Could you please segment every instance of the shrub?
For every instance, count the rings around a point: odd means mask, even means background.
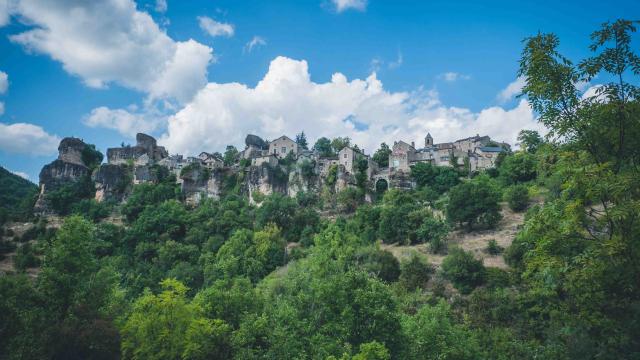
[[[430,251],[433,253],[439,253],[446,249],[446,237],[449,231],[449,227],[446,222],[432,217],[426,218],[417,231],[417,238],[420,243],[428,243]]]
[[[528,205],[529,201],[529,197],[528,188],[524,185],[516,185],[507,189],[505,193],[505,199],[508,203],[510,208],[514,211],[520,212],[526,209]]]
[[[444,260],[442,264],[442,273],[445,278],[452,282],[455,288],[464,294],[468,294],[476,287],[484,283],[486,275],[486,271],[481,261],[474,258],[473,254],[470,253],[458,248],[454,248]]]
[[[424,258],[418,254],[414,252],[408,260],[403,260],[400,267],[401,271],[399,280],[404,287],[410,290],[414,290],[417,288],[422,288],[429,280],[433,272],[432,268]]]
[[[449,201],[446,212],[448,219],[452,222],[465,226],[467,231],[471,231],[475,225],[479,225],[484,228],[492,228],[498,223],[501,218],[499,203],[500,195],[490,184],[474,180],[473,181],[461,184],[452,188],[449,194]]]
[[[31,245],[27,243],[19,247],[14,258],[14,263],[17,270],[23,271],[27,269],[39,266],[40,262],[39,258],[36,255]]]
[[[340,206],[340,210],[346,213],[352,213],[357,209],[358,205],[362,203],[364,197],[364,193],[361,189],[350,187],[348,187],[337,194],[337,201]]]
[[[496,240],[494,239],[490,239],[492,240],[489,240],[486,250],[486,252],[492,255],[497,255],[501,253],[504,249],[500,246],[498,245]]]

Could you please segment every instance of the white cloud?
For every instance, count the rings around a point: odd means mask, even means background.
[[[362,11],[366,9],[367,4],[367,0],[331,0],[334,5],[337,12],[340,13],[346,10],[351,9]]]
[[[132,138],[139,132],[149,133],[154,131],[159,125],[160,120],[156,118],[150,113],[135,112],[135,107],[131,111],[123,109],[112,109],[105,107],[99,107],[92,110],[92,112],[83,119],[84,124],[90,127],[100,127],[118,131],[121,135]]]
[[[35,155],[52,155],[56,153],[60,138],[54,135],[50,135],[41,127],[36,125],[25,123],[20,123],[8,124],[0,123],[0,150],[12,153]]]
[[[522,89],[525,85],[526,81],[524,77],[521,76],[512,82],[505,88],[499,92],[497,96],[497,100],[501,103],[505,103],[521,93]]]
[[[255,47],[264,46],[267,44],[267,40],[262,37],[255,35],[249,42],[245,44],[245,46],[243,50],[250,53]]]
[[[6,72],[0,71],[0,94],[3,94],[7,92],[9,84],[8,80],[8,76]]]
[[[514,109],[491,107],[477,113],[465,108],[448,107],[441,103],[435,90],[426,91],[422,89],[411,92],[390,92],[385,90],[380,80],[373,74],[365,79],[356,79],[349,81],[342,73],[335,73],[328,83],[316,83],[311,81],[306,61],[298,61],[284,57],[278,57],[272,61],[265,76],[254,88],[238,83],[209,83],[182,109],[168,119],[167,131],[159,140],[172,152],[195,154],[203,149],[222,150],[227,143],[242,146],[244,137],[248,133],[258,134],[270,140],[284,134],[292,136],[303,130],[312,137],[311,142],[320,137],[348,136],[368,152],[374,151],[382,141],[392,144],[394,140],[414,141],[421,144],[426,133],[430,132],[438,143],[478,134],[490,135],[497,140],[514,143],[521,128],[540,129],[526,100],[521,100]]]
[[[445,72],[447,73],[439,74],[438,78],[448,82],[454,82],[460,80],[469,80],[471,77],[468,75],[466,75],[454,72]]]
[[[597,85],[587,86],[583,86],[582,89],[584,89],[583,93],[581,97],[582,100],[592,99],[596,101],[602,102],[603,101],[607,101],[606,96],[606,94],[602,93],[598,94],[598,91],[602,91],[603,85],[599,84],[595,84]]]
[[[215,20],[205,16],[199,16],[198,19],[199,25],[202,30],[208,33],[211,37],[221,36],[230,37],[234,35],[234,27],[232,24],[219,22]]]
[[[10,172],[14,174],[23,178],[23,179],[30,180],[30,178],[28,174],[24,172],[16,171],[15,171],[8,169]]]
[[[186,101],[192,97],[192,92],[206,82],[207,67],[212,58],[212,49],[195,41],[177,42],[170,38],[153,20],[146,12],[138,11],[133,0],[115,0],[71,2],[66,1],[23,0],[17,4],[15,11],[30,29],[9,38],[14,42],[22,45],[29,50],[46,54],[61,63],[66,71],[80,77],[88,86],[100,88],[114,83],[149,94]],[[190,80],[197,79],[198,87],[173,78],[177,68]],[[162,85],[161,91],[154,90],[158,83]]]
[[[0,0],[0,27],[7,25],[10,21],[10,5],[9,0]]]
[[[168,5],[167,0],[156,0],[155,7],[155,11],[161,13],[165,13],[168,9]]]

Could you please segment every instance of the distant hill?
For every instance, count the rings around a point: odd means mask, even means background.
[[[0,166],[0,224],[6,215],[10,218],[21,217],[25,215],[29,212],[34,200],[34,197],[38,190],[37,185],[11,172]]]

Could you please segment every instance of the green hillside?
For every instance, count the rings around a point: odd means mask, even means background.
[[[27,214],[33,203],[34,197],[38,190],[37,185],[11,172],[0,166],[0,224],[8,219],[23,217]]]

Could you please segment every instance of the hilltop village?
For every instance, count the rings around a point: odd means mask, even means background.
[[[511,149],[508,144],[495,142],[488,136],[474,136],[447,143],[435,143],[430,133],[425,136],[423,146],[396,140],[390,148],[386,148],[388,160],[376,162],[373,157],[346,141],[340,149],[324,149],[317,144],[311,149],[304,143],[297,142],[284,135],[268,142],[257,135],[246,135],[245,147],[241,152],[230,146],[225,154],[202,152],[196,157],[186,157],[182,155],[172,155],[152,137],[138,132],[135,146],[125,145],[107,150],[107,163],[101,163],[101,155],[97,163],[91,161],[91,154],[96,152],[94,147],[77,138],[65,138],[60,142],[58,159],[43,167],[40,176],[40,193],[35,206],[35,213],[45,214],[51,212],[45,199],[47,193],[57,190],[66,185],[90,178],[95,190],[96,201],[111,200],[122,201],[130,191],[133,184],[156,183],[172,173],[179,184],[186,202],[194,205],[204,198],[220,198],[229,183],[228,179],[233,178],[241,193],[247,194],[251,202],[255,203],[256,194],[282,193],[292,197],[301,191],[318,191],[326,186],[336,193],[346,188],[360,184],[373,193],[391,188],[414,188],[415,184],[410,177],[410,168],[417,163],[427,163],[438,166],[455,166],[474,172],[494,167],[498,154]]]

